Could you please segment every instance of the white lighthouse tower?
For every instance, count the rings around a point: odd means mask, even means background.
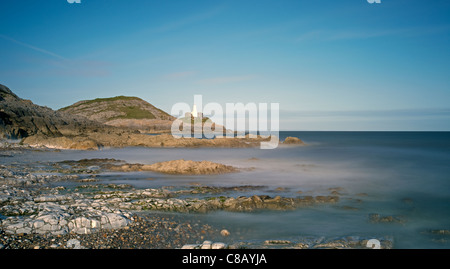
[[[197,108],[195,104],[193,105],[193,109],[191,113],[192,117],[197,118],[198,116]]]

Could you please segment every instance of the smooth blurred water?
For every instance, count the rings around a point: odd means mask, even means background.
[[[244,195],[267,193],[272,196],[278,195],[291,196],[330,194],[329,188],[341,187],[342,197],[337,205],[325,205],[284,212],[267,211],[252,213],[215,212],[196,216],[242,234],[245,240],[286,239],[302,236],[325,237],[358,236],[378,238],[388,236],[394,238],[395,248],[450,248],[450,236],[434,236],[426,232],[432,229],[450,229],[450,132],[280,132],[281,141],[288,136],[296,136],[306,142],[307,146],[290,146],[282,145],[272,150],[253,149],[199,148],[132,148],[89,151],[34,152],[24,156],[3,159],[8,162],[18,161],[22,162],[76,160],[84,158],[114,158],[133,163],[150,163],[178,159],[207,160],[245,168],[254,168],[237,173],[209,176],[198,176],[164,175],[150,172],[140,173],[113,173],[100,175],[102,182],[127,183],[139,188],[170,186],[189,186],[193,183],[226,186],[246,185],[265,186],[248,192]],[[370,223],[368,217],[370,213],[399,216],[405,219],[406,223]],[[243,193],[227,193],[238,196]]]

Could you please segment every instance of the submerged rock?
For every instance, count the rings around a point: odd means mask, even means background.
[[[450,237],[450,230],[444,229],[440,229],[436,230],[429,230],[429,233],[439,235],[449,235]]]
[[[251,197],[247,197],[229,198],[224,201],[222,205],[224,210],[233,211],[252,211],[260,209],[277,210],[292,210],[302,206],[308,206],[313,204],[324,203],[335,203],[340,199],[336,196],[319,196],[315,197],[309,196],[298,198],[280,197],[282,196],[271,197],[267,195],[255,195]]]
[[[373,223],[398,223],[402,224],[406,222],[406,220],[401,216],[390,216],[392,215],[384,216],[380,216],[382,215],[375,213],[371,213],[373,214],[369,214],[369,221]]]

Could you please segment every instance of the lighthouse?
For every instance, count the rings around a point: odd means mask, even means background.
[[[191,115],[195,118],[199,117],[198,116],[197,108],[195,104],[193,106],[193,111],[192,109]]]
[[[197,110],[197,107],[194,103],[193,108],[191,112],[186,112],[185,115],[186,118],[194,118],[194,119],[198,118],[202,118],[203,116],[202,112],[198,112]]]

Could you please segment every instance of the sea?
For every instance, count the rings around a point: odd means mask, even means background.
[[[236,212],[216,211],[207,213],[189,214],[190,218],[197,218],[217,226],[224,227],[241,240],[252,242],[275,239],[280,240],[295,240],[299,238],[322,238],[327,239],[353,236],[362,238],[391,239],[395,249],[425,249],[450,248],[450,132],[340,132],[282,131],[279,135],[281,140],[289,136],[298,137],[307,144],[303,146],[281,144],[275,149],[245,148],[140,148],[104,149],[97,151],[79,151],[65,150],[56,152],[38,151],[3,159],[9,162],[23,162],[75,160],[86,158],[113,158],[143,164],[179,159],[212,161],[242,168],[242,172],[207,176],[168,175],[151,172],[127,173],[103,173],[98,176],[100,183],[130,184],[136,188],[158,188],[168,186],[179,188],[196,185],[217,186],[256,186],[242,191],[227,192],[227,196],[262,194],[272,196],[299,197],[307,195],[329,195],[333,190],[339,194],[340,200],[335,204],[324,204],[285,211]],[[373,222],[370,215],[390,216],[399,221],[385,222]]]

